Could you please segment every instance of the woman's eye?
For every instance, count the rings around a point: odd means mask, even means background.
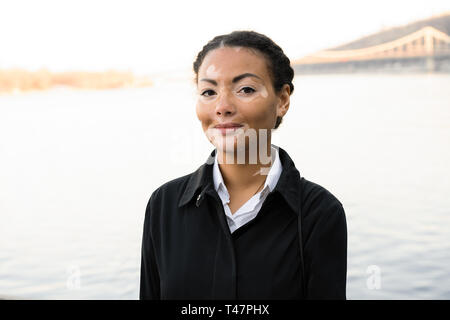
[[[243,87],[240,91],[241,93],[241,91],[245,93],[246,94],[250,94],[256,91],[257,90],[252,89],[254,88],[248,87]]]
[[[206,90],[202,92],[201,95],[204,96],[208,97],[214,94],[215,92],[212,90]]]

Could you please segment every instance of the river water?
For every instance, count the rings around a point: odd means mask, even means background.
[[[140,249],[144,214],[149,195],[162,183],[195,170],[204,162],[213,148],[205,137],[195,114],[195,91],[190,78],[155,80],[155,86],[149,88],[102,91],[81,91],[61,89],[0,97],[0,295],[34,299],[137,299],[139,292]],[[271,142],[287,150],[303,177],[327,188],[342,202],[346,211],[348,230],[348,299],[450,299],[450,75],[329,75],[296,77],[289,111]]]

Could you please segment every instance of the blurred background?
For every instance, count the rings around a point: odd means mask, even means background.
[[[0,1],[0,298],[31,299],[138,299],[139,290],[140,252],[143,219],[147,202],[152,192],[163,183],[194,171],[205,162],[213,148],[204,135],[195,113],[196,94],[192,64],[198,52],[214,36],[238,30],[253,30],[267,35],[284,49],[296,73],[290,110],[271,141],[287,151],[304,177],[325,187],[344,204],[348,227],[348,299],[450,299],[450,4],[448,0],[406,1],[240,1],[213,2],[209,1],[47,1]]]

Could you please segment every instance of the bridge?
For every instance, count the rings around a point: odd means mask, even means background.
[[[450,36],[446,33],[432,26],[425,26],[415,31],[392,40],[365,47],[358,48],[358,45],[352,45],[357,48],[349,49],[344,46],[340,48],[329,50],[323,50],[293,61],[292,64],[295,70],[301,73],[328,71],[335,72],[343,71],[374,70],[397,70],[408,69],[416,71],[443,71],[450,72]]]

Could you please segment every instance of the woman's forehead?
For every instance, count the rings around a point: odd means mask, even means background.
[[[263,55],[258,53],[254,50],[244,47],[221,47],[223,48],[218,48],[211,51],[206,55],[202,64],[199,70],[199,75],[202,77],[214,78],[221,77],[229,77],[233,76],[237,73],[253,73],[257,74],[262,78],[267,77],[267,72],[268,72],[265,59]]]

